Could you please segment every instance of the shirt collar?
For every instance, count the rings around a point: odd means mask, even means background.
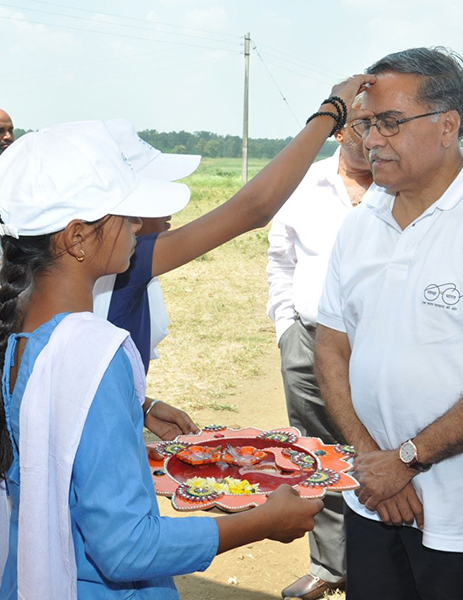
[[[378,210],[384,207],[390,208],[395,197],[395,195],[389,194],[386,189],[377,185],[373,181],[368,191],[370,192],[364,197],[363,203],[374,210]]]
[[[442,195],[435,204],[435,207],[441,210],[450,210],[459,204],[463,197],[463,168]]]
[[[463,198],[463,168],[445,191],[440,198],[427,209],[426,213],[431,212],[436,209],[445,210],[450,210],[460,203]],[[388,193],[386,189],[378,186],[374,182],[366,194],[364,201],[368,206],[377,211],[387,209],[391,210],[396,195]]]

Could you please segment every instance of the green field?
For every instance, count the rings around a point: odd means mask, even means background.
[[[267,289],[266,274],[267,230],[261,229],[252,231],[172,272],[162,276],[161,281],[171,320],[170,334],[160,345],[161,359],[152,362],[148,380],[150,393],[187,410],[201,423],[200,410],[205,406],[217,410],[233,410],[232,405],[220,401],[232,394],[237,381],[258,374],[257,360],[269,345],[274,343],[273,325],[266,315]],[[188,206],[172,219],[173,228],[187,223],[224,202],[241,187],[240,161],[236,159],[205,159],[195,174],[185,180],[192,190],[192,198]],[[254,160],[251,165],[252,173],[260,170],[268,161]]]
[[[237,382],[259,374],[258,358],[275,342],[274,325],[266,315],[268,291],[266,271],[268,236],[268,227],[250,232],[172,272],[162,276],[161,281],[171,320],[170,334],[160,345],[161,360],[152,361],[148,381],[150,394],[189,411],[198,423],[202,425],[201,410],[206,407],[215,410],[233,410],[233,395]],[[241,186],[241,159],[209,158],[203,160],[197,171],[185,181],[192,189],[192,197],[188,206],[172,219],[173,227],[181,226],[204,214],[230,198]],[[268,160],[252,159],[249,165],[249,174],[254,175],[267,164]]]
[[[199,174],[220,178],[241,177],[242,162],[240,158],[203,158],[201,164]],[[257,159],[255,158],[248,161],[248,174],[250,178],[262,169],[269,161],[269,159]]]
[[[236,178],[241,179],[242,162],[240,158],[203,158],[201,164],[200,168],[196,174],[189,179],[194,180],[199,176],[210,176],[216,178],[215,180],[220,184],[221,179]],[[269,159],[250,158],[248,161],[248,178],[252,177],[264,167],[269,161]],[[326,158],[331,155],[334,150],[331,146],[322,148],[317,158],[319,160]]]

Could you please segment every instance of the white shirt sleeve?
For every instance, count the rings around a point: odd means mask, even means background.
[[[267,309],[268,316],[275,322],[277,341],[281,338],[282,334],[295,322],[296,318],[293,295],[293,279],[297,260],[295,248],[295,239],[296,235],[293,229],[282,222],[277,215],[274,219],[269,234],[269,243],[267,273],[270,288]]]
[[[328,268],[323,290],[319,305],[317,322],[332,329],[346,333],[347,332],[343,317],[341,297],[340,280],[340,268],[343,251],[342,245],[343,235],[342,237],[343,228],[341,228],[330,256]]]

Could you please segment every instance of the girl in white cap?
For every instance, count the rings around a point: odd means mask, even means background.
[[[262,506],[246,512],[217,518],[195,517],[176,519],[160,517],[142,436],[145,377],[140,357],[127,332],[92,314],[94,281],[106,274],[126,271],[142,221],[130,215],[157,217],[166,214],[166,207],[184,203],[184,188],[176,184],[138,176],[102,122],[61,125],[21,137],[0,158],[0,214],[4,260],[0,276],[0,364],[3,374],[0,407],[0,473],[5,479],[0,489],[0,550],[8,549],[0,590],[0,600],[179,599],[171,576],[206,569],[216,554],[264,538],[288,542],[312,529],[314,515],[323,507],[320,500],[302,500],[290,486],[281,486]],[[301,180],[330,131],[345,121],[344,102],[349,106],[362,86],[375,80],[374,76],[358,76],[332,90],[336,95],[282,153],[238,194],[248,197],[270,194],[286,199]],[[174,251],[162,261],[164,271],[173,266],[178,259]],[[8,520],[5,484],[11,501],[11,516]],[[212,230],[209,243],[214,244],[215,234]]]

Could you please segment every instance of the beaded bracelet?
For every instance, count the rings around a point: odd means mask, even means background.
[[[152,409],[160,400],[155,399],[153,400],[152,400],[148,407],[144,412],[144,418],[145,420],[149,413]]]
[[[332,104],[336,108],[338,115],[338,129],[342,129],[345,125],[347,120],[347,114],[348,112],[346,103],[343,99],[337,96],[331,96],[322,102],[322,105],[328,103]]]
[[[335,120],[336,124],[333,129],[330,133],[328,137],[329,137],[334,134],[334,132],[338,130],[339,128],[338,124],[339,122],[339,117],[333,113],[328,111],[327,112],[321,111],[322,112],[317,112],[312,115],[307,119],[306,124],[306,125],[313,119],[318,116],[330,116]]]
[[[328,137],[332,136],[335,132],[341,129],[345,126],[347,118],[347,106],[344,100],[337,96],[331,96],[322,102],[322,105],[327,104],[332,104],[335,108],[337,112],[337,115],[331,112],[327,111],[322,111],[314,113],[306,122],[306,125],[314,118],[318,116],[330,116],[334,118],[336,122],[336,125],[330,133]]]

